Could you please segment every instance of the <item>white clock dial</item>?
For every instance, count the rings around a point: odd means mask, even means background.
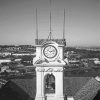
[[[57,54],[57,50],[54,46],[50,45],[49,45],[45,47],[43,51],[44,55],[48,58],[54,58]]]

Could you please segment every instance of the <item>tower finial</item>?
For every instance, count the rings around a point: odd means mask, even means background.
[[[65,39],[65,7],[64,9],[64,15],[63,26],[63,39]]]
[[[37,7],[36,9],[36,38],[38,41],[38,20],[37,11]]]

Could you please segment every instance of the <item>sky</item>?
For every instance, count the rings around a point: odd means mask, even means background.
[[[64,7],[66,11],[65,31],[65,35],[67,46],[84,46],[88,47],[93,46],[100,46],[100,28],[99,30],[100,24],[100,0],[51,0],[51,8],[50,5],[50,1],[48,0],[0,0],[0,45],[33,45],[35,44],[34,40],[36,37],[36,9],[37,7],[38,21],[38,26],[39,38],[47,38],[50,32],[50,10],[51,12],[51,27],[53,38],[62,38],[63,28],[63,19]]]

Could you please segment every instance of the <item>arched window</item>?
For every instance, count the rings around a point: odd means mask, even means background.
[[[44,84],[45,82],[44,86],[45,92],[46,94],[51,93],[55,93],[55,78],[53,74],[47,74],[45,77]]]

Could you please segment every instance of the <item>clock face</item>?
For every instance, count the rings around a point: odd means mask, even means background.
[[[43,51],[44,55],[48,58],[54,58],[57,54],[57,50],[54,46],[50,45],[49,45],[45,47]]]

